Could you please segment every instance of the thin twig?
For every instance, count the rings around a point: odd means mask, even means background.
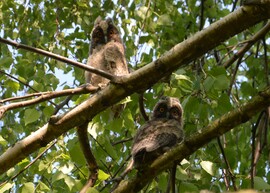
[[[228,170],[231,179],[234,190],[237,191],[237,188],[235,182],[235,177],[232,171],[229,163],[224,150],[223,146],[222,146],[220,138],[219,137],[217,138],[218,144],[220,149],[224,160],[227,167],[227,172]]]
[[[200,23],[199,30],[202,30],[203,29],[204,19],[204,1],[206,0],[201,0],[200,13]]]
[[[49,145],[34,159],[27,165],[21,170],[16,174],[9,179],[5,181],[0,184],[0,187],[8,182],[13,180],[21,174],[26,170],[32,165],[47,152],[52,146],[56,144],[57,140],[56,140]]]
[[[121,166],[120,166],[112,177],[111,180],[107,181],[107,183],[102,189],[102,190],[106,188],[105,187],[110,183],[113,182],[115,183],[111,190],[112,191],[117,188],[118,184],[119,186],[120,181],[124,179],[127,174],[131,171],[133,167],[133,162],[134,164],[133,160],[130,161],[126,168],[119,176],[120,177],[116,177],[117,175],[124,166],[127,161],[128,163],[128,161],[131,157],[131,155],[129,155]]]
[[[0,70],[0,73],[4,74],[12,79],[16,80],[17,81],[23,85],[24,85],[30,88],[36,92],[37,92],[39,91],[35,89],[31,86],[25,82],[24,82],[13,76],[9,74],[2,70]]]
[[[90,134],[90,136],[100,147],[107,155],[111,157],[114,162],[115,160],[113,157],[102,145]]]
[[[228,96],[232,95],[231,94],[231,92],[233,85],[235,82],[236,77],[238,69],[242,61],[242,55],[238,60],[237,64],[234,70],[233,75],[231,79],[230,85],[227,94],[228,92]]]
[[[264,113],[264,112],[265,111],[261,112],[254,127],[252,129],[252,152],[251,167],[250,175],[251,177],[251,187],[253,190],[254,186],[254,177],[256,172],[255,169],[255,151],[256,145],[255,147],[256,133],[257,129],[261,119],[262,119],[262,117]]]
[[[264,56],[264,67],[265,77],[267,85],[268,87],[270,83],[269,80],[269,71],[268,62],[267,47],[266,40],[264,36],[262,43],[263,41]]]
[[[145,111],[144,104],[144,97],[142,92],[140,95],[139,93],[139,108],[142,115],[145,121],[148,121],[149,119],[149,118]]]
[[[114,142],[111,142],[112,147],[113,146],[123,143],[133,140],[133,137],[129,137],[131,138],[128,138]]]
[[[258,32],[248,41],[248,43],[244,46],[235,54],[228,60],[222,65],[226,68],[228,68],[234,62],[239,58],[245,54],[257,41],[261,39],[269,32],[270,28],[270,22],[266,22],[268,23]]]
[[[111,74],[99,69],[97,69],[79,62],[71,60],[71,59],[55,54],[38,48],[34,48],[23,44],[18,43],[14,41],[9,40],[2,38],[0,38],[0,42],[16,47],[16,49],[22,49],[26,50],[43,55],[54,59],[62,62],[67,63],[85,70],[91,72],[108,79],[112,81],[112,82],[116,82],[116,77]]]
[[[55,110],[54,111],[53,115],[56,115],[62,107],[63,107],[67,104],[69,104],[67,103],[71,100],[72,96],[73,95],[69,95],[66,99],[56,106]]]
[[[15,77],[9,74],[2,70],[0,70],[0,73],[2,73],[11,78],[12,79],[16,80],[17,81],[23,85],[26,85],[24,86],[28,87],[36,92],[40,92],[39,91],[35,89],[27,83],[22,81]],[[57,105],[53,102],[51,101],[50,101],[49,102],[55,106]],[[1,104],[1,100],[0,102]]]

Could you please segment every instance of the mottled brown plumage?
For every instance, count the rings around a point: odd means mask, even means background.
[[[103,70],[114,75],[119,76],[128,74],[128,69],[126,60],[125,55],[125,50],[121,38],[119,31],[113,23],[111,18],[104,20],[99,16],[94,23],[94,29],[92,30],[91,37],[90,55],[88,59],[87,65],[91,66],[95,68]],[[86,70],[85,75],[86,83],[90,83],[94,86],[98,86],[103,87],[109,82],[109,80],[100,76],[91,73]]]
[[[135,168],[139,168],[149,162],[152,161],[165,152],[173,146],[180,142],[184,139],[183,124],[183,110],[181,104],[177,98],[169,97],[162,97],[156,105],[155,105],[152,119],[143,125],[138,131],[134,138],[131,152],[132,154],[133,164]]]

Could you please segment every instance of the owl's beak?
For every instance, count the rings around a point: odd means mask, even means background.
[[[166,118],[168,118],[169,120],[170,116],[170,112],[168,112],[170,111],[166,112]]]

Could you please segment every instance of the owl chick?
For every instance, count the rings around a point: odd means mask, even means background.
[[[129,73],[125,56],[125,50],[120,34],[118,30],[114,24],[111,18],[104,20],[99,16],[95,21],[93,29],[91,33],[91,38],[90,55],[87,62],[87,65],[97,68],[117,76],[125,75]],[[104,87],[109,81],[109,80],[98,75],[90,73],[91,72],[86,71],[85,74],[86,83],[90,83],[94,86]]]
[[[134,138],[131,152],[133,161],[133,165],[135,168],[139,168],[147,163],[152,161],[175,145],[180,142],[184,139],[183,122],[183,110],[181,104],[177,98],[169,97],[162,97],[159,101],[155,106],[153,112],[153,117],[139,129],[137,133]]]

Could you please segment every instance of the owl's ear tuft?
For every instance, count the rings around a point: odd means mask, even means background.
[[[102,17],[100,16],[98,16],[95,21],[94,23],[94,27],[98,25],[99,25],[102,20]]]
[[[112,18],[110,18],[110,17],[106,19],[106,22],[109,24],[114,25]]]

